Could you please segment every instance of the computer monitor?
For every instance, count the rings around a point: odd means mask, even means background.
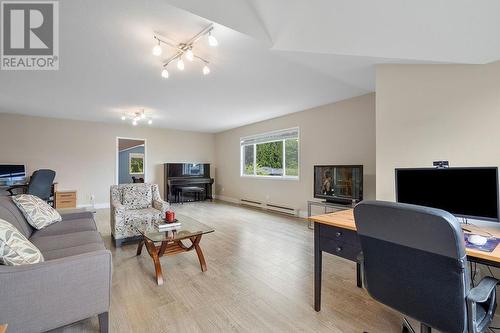
[[[499,221],[498,167],[481,167],[453,168],[446,168],[396,169],[396,200],[400,202],[442,209],[460,217],[471,218],[493,221]]]
[[[26,169],[25,165],[17,164],[0,164],[0,184],[6,184],[8,185],[16,183],[24,182],[26,178]]]

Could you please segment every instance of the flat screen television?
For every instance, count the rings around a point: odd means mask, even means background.
[[[26,178],[26,170],[25,165],[5,164],[0,164],[0,183],[9,185],[20,182],[24,182]]]
[[[318,165],[314,167],[314,197],[317,198],[324,199],[329,202],[342,203],[346,204],[356,202],[363,200],[363,165]]]
[[[459,217],[471,218],[494,221],[498,221],[499,214],[498,172],[497,167],[474,167],[464,168],[455,167],[451,168],[422,168],[418,169],[412,168],[396,169],[396,200],[399,202],[431,207],[445,210]]]

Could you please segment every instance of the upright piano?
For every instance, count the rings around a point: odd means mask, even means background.
[[[176,188],[183,186],[195,186],[204,188],[207,199],[212,199],[212,184],[214,183],[214,179],[210,177],[210,164],[192,163],[164,163],[164,198],[169,202],[174,202],[175,200]]]

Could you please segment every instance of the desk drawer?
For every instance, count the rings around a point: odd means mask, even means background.
[[[359,240],[358,236],[356,232],[352,230],[342,228],[326,225],[320,225],[320,237],[330,238],[336,240],[353,245],[359,246]]]
[[[77,196],[77,195],[76,191],[66,191],[64,192],[56,192],[55,195],[55,207],[58,208],[76,208]]]
[[[324,237],[320,237],[320,246],[323,251],[352,261],[356,261],[358,255],[361,251],[360,245],[351,244],[334,239]]]
[[[62,193],[56,192],[56,198],[61,199],[76,199],[76,192],[64,192]]]

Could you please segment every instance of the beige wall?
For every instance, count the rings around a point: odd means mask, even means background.
[[[365,198],[375,198],[375,97],[373,93],[363,96],[269,120],[227,131],[216,134],[216,192],[218,196],[229,200],[245,198],[284,205],[305,210],[307,201],[313,197],[313,165],[320,164],[364,164],[364,192]],[[296,127],[300,127],[300,180],[272,180],[240,177],[240,137],[276,130]]]
[[[500,62],[484,65],[382,65],[377,68],[376,125],[376,139],[377,199],[394,200],[394,167],[430,167],[435,160],[449,160],[452,166],[500,166],[500,158]]]
[[[122,125],[21,116],[0,113],[0,163],[26,163],[29,172],[41,168],[49,168],[57,171],[56,180],[61,188],[78,190],[78,205],[90,204],[90,194],[95,194],[97,204],[109,203],[109,185],[116,183],[116,136],[146,139],[146,180],[159,184],[162,189],[163,175],[162,162],[186,162],[190,161],[214,163],[215,150],[214,145],[214,135],[182,131],[149,128],[145,126],[134,127],[127,125]]]

